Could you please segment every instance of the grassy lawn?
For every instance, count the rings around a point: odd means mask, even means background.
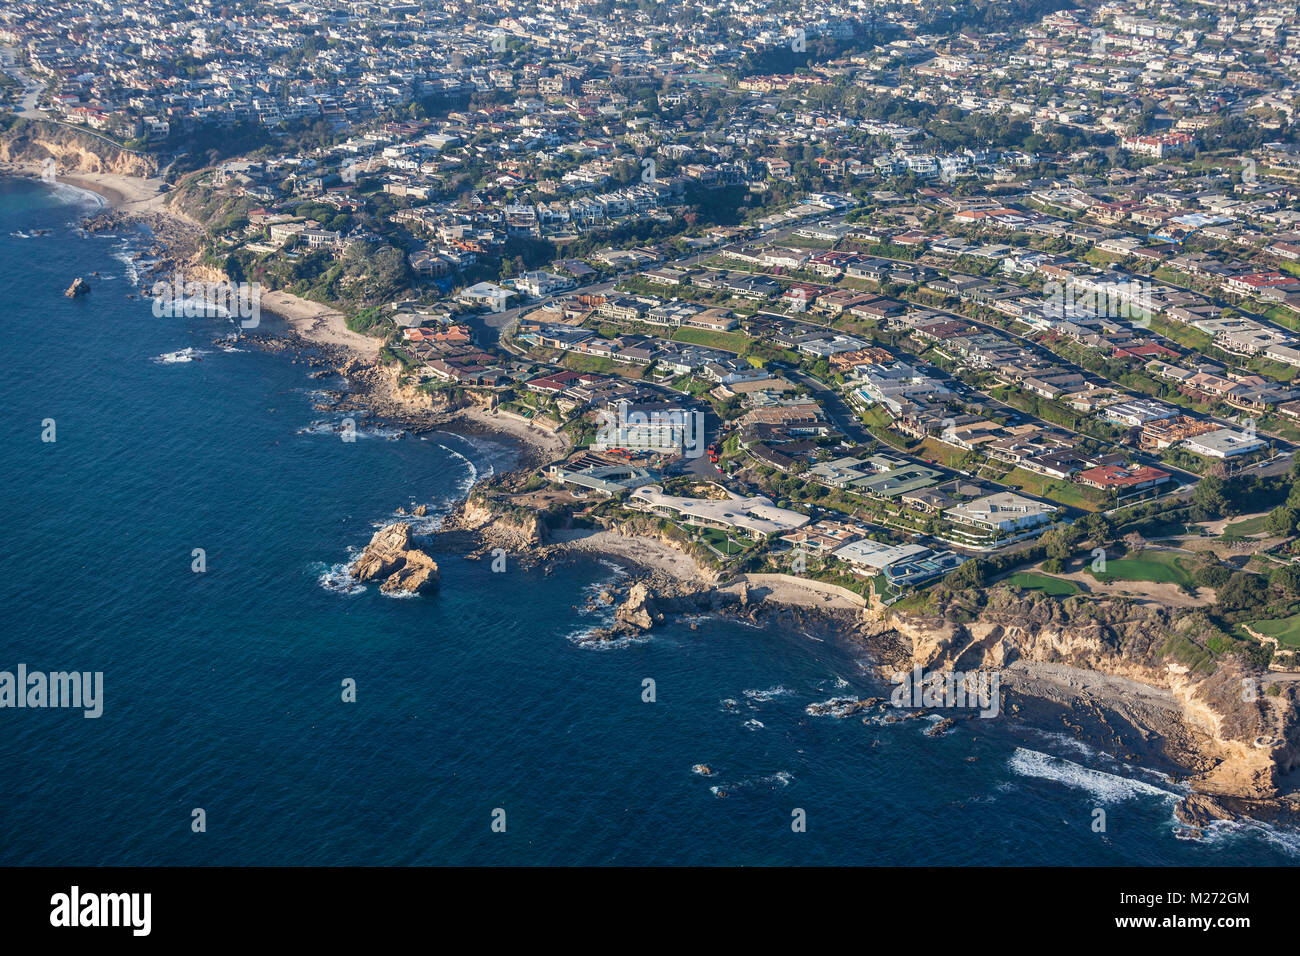
[[[1260,634],[1276,638],[1280,645],[1293,648],[1300,648],[1300,613],[1283,619],[1253,622],[1250,625],[1251,629]]]
[[[1282,326],[1294,330],[1300,325],[1296,313],[1285,307],[1278,305],[1259,310],[1265,317]]]
[[[1073,582],[1034,572],[1017,572],[1009,577],[1006,583],[1015,588],[1034,590],[1039,590],[1050,596],[1067,596],[1080,592],[1078,586]]]
[[[1300,441],[1300,429],[1288,420],[1276,415],[1266,415],[1258,420],[1259,431],[1280,435],[1282,438],[1292,441]]]
[[[718,332],[701,329],[687,328],[679,328],[672,338],[676,341],[738,353],[744,351],[751,341],[751,337],[742,332]]]
[[[1278,381],[1289,382],[1300,373],[1300,368],[1260,358],[1257,358],[1248,363],[1250,369],[1261,375]]]
[[[892,420],[882,407],[875,405],[859,415],[870,433],[880,441],[897,449],[905,449],[907,445],[906,439],[892,430]]]
[[[1152,551],[1141,551],[1131,557],[1107,561],[1105,573],[1088,572],[1101,582],[1120,581],[1147,581],[1155,583],[1172,583],[1191,586],[1191,578],[1181,565],[1179,556],[1171,553]]]
[[[1182,324],[1160,319],[1151,319],[1150,330],[1158,333],[1180,345],[1198,352],[1202,352],[1213,344],[1214,338],[1210,335]]]
[[[718,551],[725,555],[739,554],[744,550],[753,546],[753,542],[742,536],[733,536],[720,529],[712,528],[701,528],[700,531],[702,539]]]
[[[1225,526],[1224,534],[1240,536],[1246,536],[1263,533],[1267,515],[1259,515],[1254,517],[1231,523]]]
[[[633,378],[642,370],[638,368],[621,366],[606,358],[572,353],[566,353],[561,361],[562,365],[575,371],[597,374],[624,375],[630,373]]]
[[[1095,500],[1087,494],[1084,488],[1070,481],[1055,479],[1019,468],[1015,468],[1004,478],[1003,482],[1031,494],[1071,507],[1090,512],[1101,511],[1105,506],[1105,500]]]
[[[966,467],[962,463],[969,453],[964,450],[944,443],[933,437],[927,437],[915,454],[924,459],[934,460],[945,466],[955,470],[960,470]]]

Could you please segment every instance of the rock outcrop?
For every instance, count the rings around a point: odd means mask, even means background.
[[[474,533],[489,545],[502,547],[511,552],[528,552],[545,544],[547,540],[547,527],[538,511],[520,507],[512,507],[495,500],[471,495],[444,524],[444,528]]]
[[[649,630],[664,619],[663,613],[657,609],[652,595],[647,585],[642,582],[637,582],[630,588],[627,599],[615,612],[616,620],[638,630]]]
[[[83,277],[77,277],[69,287],[65,291],[65,296],[72,298],[76,298],[90,292],[90,285]]]
[[[998,670],[1035,696],[1035,684],[1053,686],[1047,696],[1076,713],[1102,710],[1120,715],[1144,739],[1164,746],[1164,755],[1189,771],[1188,781],[1196,791],[1235,801],[1276,801],[1287,788],[1280,778],[1300,764],[1300,726],[1293,687],[1283,682],[1264,692],[1268,674],[1241,654],[1222,651],[1223,638],[1206,616],[1122,601],[1079,597],[1060,600],[994,588],[980,595],[963,592],[939,600],[927,613],[886,611],[875,630],[893,632],[911,653],[893,663],[903,669],[916,665],[928,670]],[[1187,817],[1201,819],[1210,804],[1202,800]]]
[[[388,593],[419,593],[437,587],[440,581],[438,564],[426,553],[413,545],[410,525],[404,522],[395,522],[377,531],[352,568],[352,574],[361,582],[382,580],[381,591]]]

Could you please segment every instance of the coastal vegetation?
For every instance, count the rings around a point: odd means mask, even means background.
[[[1249,624],[1250,629],[1260,634],[1275,638],[1282,646],[1293,649],[1300,649],[1300,612],[1289,617],[1281,619],[1256,621]]]
[[[1144,550],[1136,552],[1130,557],[1105,561],[1104,570],[1089,568],[1089,573],[1100,581],[1107,582],[1118,580],[1129,581],[1170,582],[1189,587],[1193,585],[1193,576],[1182,567],[1179,555],[1169,552]]]
[[[1013,587],[1026,590],[1037,590],[1049,596],[1058,597],[1070,596],[1079,592],[1079,587],[1074,582],[1044,574],[1026,571],[1013,573],[1006,582]]]

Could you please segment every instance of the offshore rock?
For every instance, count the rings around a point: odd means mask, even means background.
[[[636,582],[629,590],[627,599],[615,612],[615,620],[640,630],[648,630],[664,619],[664,615],[658,611],[648,587],[644,583]]]
[[[436,587],[439,582],[439,568],[435,561],[427,554],[413,545],[410,525],[404,522],[396,522],[378,530],[351,569],[358,581],[366,582],[383,579],[380,591],[387,592],[418,593]]]
[[[71,298],[75,298],[90,292],[90,287],[83,277],[77,277],[65,292],[65,296]]]

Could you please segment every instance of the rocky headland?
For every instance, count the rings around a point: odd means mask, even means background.
[[[1270,673],[1224,641],[1205,615],[1123,600],[1078,596],[1064,600],[996,587],[980,592],[935,593],[925,610],[888,610],[879,614],[867,633],[868,642],[882,638],[895,649],[892,669],[987,671],[1001,673],[1013,716],[1024,708],[1021,698],[1032,697],[1040,714],[1054,710],[1064,730],[1092,740],[1119,757],[1164,768],[1193,791],[1177,808],[1179,818],[1192,825],[1239,816],[1300,818],[1300,806],[1290,774],[1300,761],[1300,722],[1297,718],[1295,684]]]

